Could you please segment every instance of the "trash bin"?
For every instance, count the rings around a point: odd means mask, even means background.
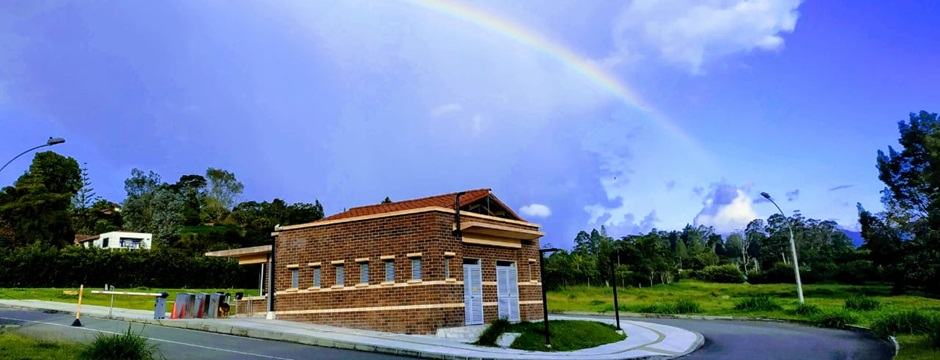
[[[207,308],[205,318],[216,318],[218,314],[221,297],[222,294],[216,293],[214,294],[209,294]]]
[[[204,293],[195,294],[194,304],[193,307],[194,311],[193,318],[204,318],[205,316],[208,304],[208,294]]]
[[[191,294],[187,293],[179,293],[176,297],[171,315],[171,319],[184,319],[189,317],[191,306]]]

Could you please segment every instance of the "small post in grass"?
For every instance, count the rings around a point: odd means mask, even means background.
[[[619,306],[617,291],[617,279],[615,269],[614,261],[614,256],[617,253],[612,253],[611,256],[610,266],[611,274],[611,278],[613,286],[613,292],[615,312],[616,324],[616,329],[619,331],[623,331],[620,325]]]
[[[556,248],[549,248],[545,249],[539,249],[539,257],[540,273],[541,287],[543,307],[543,318],[545,334],[545,344],[546,348],[551,348],[549,325],[548,313],[547,308],[547,302],[545,286],[544,269],[544,261],[545,259],[543,254],[546,252],[554,252],[559,250]]]
[[[80,311],[82,298],[83,290],[83,284],[80,285],[80,286],[78,302],[77,306],[76,317],[72,324],[72,326],[80,327],[84,325],[80,322]]]

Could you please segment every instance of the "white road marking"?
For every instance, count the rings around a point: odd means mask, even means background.
[[[270,359],[285,360],[293,360],[295,359],[259,354],[251,353],[239,351],[193,344],[169,340],[143,336],[146,338],[154,341],[187,346],[205,349],[257,357]],[[111,334],[120,335],[121,333],[104,330],[93,329],[85,327],[73,327],[69,325],[39,321],[4,317],[0,317],[0,319],[42,324],[83,330]]]

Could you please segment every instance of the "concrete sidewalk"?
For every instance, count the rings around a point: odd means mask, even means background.
[[[700,347],[704,340],[701,334],[665,325],[634,321],[621,321],[621,326],[628,336],[626,340],[593,348],[567,352],[539,352],[475,346],[450,339],[424,335],[405,335],[258,318],[190,319],[172,319],[154,320],[152,311],[113,308],[112,318],[119,320],[265,339],[292,342],[317,346],[366,351],[435,359],[544,359],[548,360],[593,359],[672,358],[692,352]],[[33,300],[0,300],[0,307],[25,310],[49,310],[61,312],[74,313],[76,309],[75,304]],[[81,316],[108,318],[109,307],[82,305]],[[579,319],[611,323],[613,319],[584,318],[573,316],[551,316],[551,320],[568,319]]]

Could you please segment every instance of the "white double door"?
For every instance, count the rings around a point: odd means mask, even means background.
[[[498,317],[507,319],[512,322],[516,322],[520,321],[518,281],[518,272],[514,263],[502,265],[497,263],[497,285]]]

